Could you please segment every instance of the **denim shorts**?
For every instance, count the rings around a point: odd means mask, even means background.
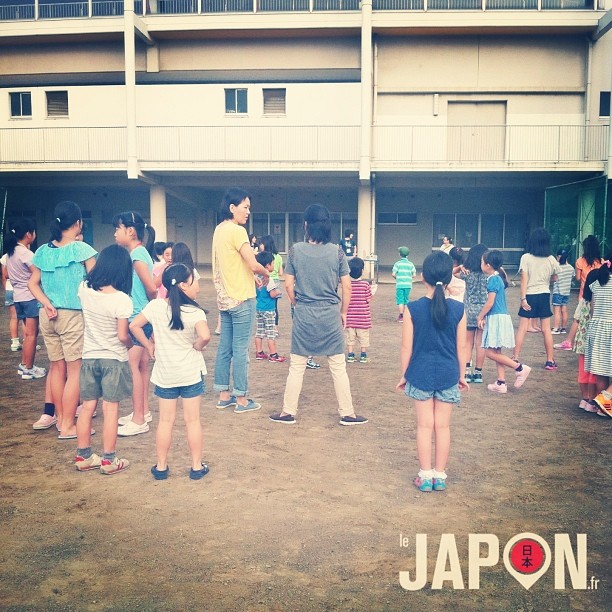
[[[14,304],[18,320],[24,320],[27,318],[34,319],[32,318],[39,319],[39,305],[38,300],[34,299],[29,301],[19,302],[15,302]]]
[[[192,385],[167,388],[160,387],[155,384],[154,395],[162,399],[166,399],[170,400],[177,399],[180,397],[187,399],[197,397],[205,393],[206,387],[204,380],[202,380]]]
[[[570,295],[564,295],[553,293],[552,300],[553,307],[554,306],[563,306],[568,304]]]
[[[459,390],[458,383],[449,388],[441,390],[429,391],[420,390],[409,383],[406,384],[405,394],[411,398],[420,401],[425,401],[429,399],[434,398],[446,403],[455,404],[459,404],[461,399],[461,395]]]
[[[151,324],[150,323],[146,323],[142,328],[144,332],[147,339],[150,339],[153,334],[153,328]],[[129,333],[135,347],[136,346],[142,347],[143,345],[139,343],[130,331]]]
[[[4,305],[8,307],[14,305],[14,294],[13,290],[6,290],[5,293],[5,300]]]

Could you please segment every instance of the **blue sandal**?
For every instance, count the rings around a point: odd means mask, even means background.
[[[155,464],[151,469],[151,472],[155,480],[163,480],[167,479],[169,472],[169,467],[168,467],[164,470],[159,470]]]
[[[218,409],[222,409],[236,405],[236,397],[232,395],[229,400],[218,400],[216,407]]]

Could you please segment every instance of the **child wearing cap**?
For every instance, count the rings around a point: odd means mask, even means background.
[[[398,307],[398,322],[402,323],[404,312],[409,300],[409,296],[412,286],[413,278],[416,274],[416,269],[413,263],[407,259],[410,251],[405,245],[398,248],[400,259],[394,265],[392,271],[392,275],[395,279],[396,283],[396,303]]]
[[[552,334],[563,334],[567,332],[567,328],[568,313],[567,306],[571,291],[571,282],[574,275],[574,268],[567,262],[568,252],[564,249],[557,250],[557,259],[560,265],[561,270],[557,275],[557,279],[553,284],[553,295],[552,299],[554,322],[554,326],[552,330]]]

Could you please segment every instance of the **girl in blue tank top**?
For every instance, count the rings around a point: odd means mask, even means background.
[[[417,418],[417,448],[420,470],[414,484],[422,492],[445,491],[447,474],[445,470],[450,450],[450,421],[453,405],[460,403],[460,391],[470,389],[463,375],[463,365],[467,360],[466,321],[463,303],[445,298],[446,287],[451,280],[453,264],[452,259],[444,252],[438,251],[428,256],[424,261],[422,275],[427,294],[422,298],[409,303],[404,315],[401,351],[401,366],[403,375],[396,387],[414,400]],[[435,461],[432,462],[432,437],[435,437]]]

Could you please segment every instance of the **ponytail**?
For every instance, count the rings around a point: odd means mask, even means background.
[[[187,296],[182,290],[178,284],[186,282],[191,278],[193,283],[193,268],[189,269],[186,265],[179,263],[177,264],[172,264],[165,269],[162,275],[162,283],[167,291],[167,295],[171,311],[170,329],[177,330],[183,330],[184,326],[181,316],[181,307],[184,305],[189,305],[202,310],[206,312],[199,304]]]
[[[438,329],[442,329],[446,326],[448,313],[448,307],[445,295],[445,286],[449,284],[452,277],[453,261],[447,254],[442,251],[436,251],[425,258],[422,272],[423,278],[426,283],[434,288],[431,306],[431,316],[434,326]]]
[[[51,240],[61,241],[63,232],[71,227],[77,222],[82,220],[82,215],[80,207],[75,202],[69,201],[65,201],[58,203],[54,210],[53,217],[50,228]]]
[[[609,253],[607,259],[603,262],[601,266],[597,271],[597,279],[600,285],[603,286],[607,284],[610,278],[612,271],[612,253]]]
[[[505,289],[509,287],[508,277],[506,272],[502,265],[503,261],[503,253],[498,250],[493,249],[485,251],[482,257],[484,263],[489,265],[498,273],[504,284]]]
[[[9,257],[13,256],[18,241],[23,239],[27,233],[31,233],[35,232],[36,228],[34,221],[28,218],[23,218],[16,221],[12,224],[11,229],[7,236],[5,241],[6,247],[6,251]]]
[[[118,228],[121,224],[125,227],[134,227],[137,237],[144,245],[146,249],[155,260],[156,258],[154,244],[155,246],[155,238],[156,234],[154,228],[145,222],[141,214],[135,211],[127,211],[115,215],[112,220],[113,227]],[[144,243],[144,233],[146,229],[148,237],[146,243]]]

